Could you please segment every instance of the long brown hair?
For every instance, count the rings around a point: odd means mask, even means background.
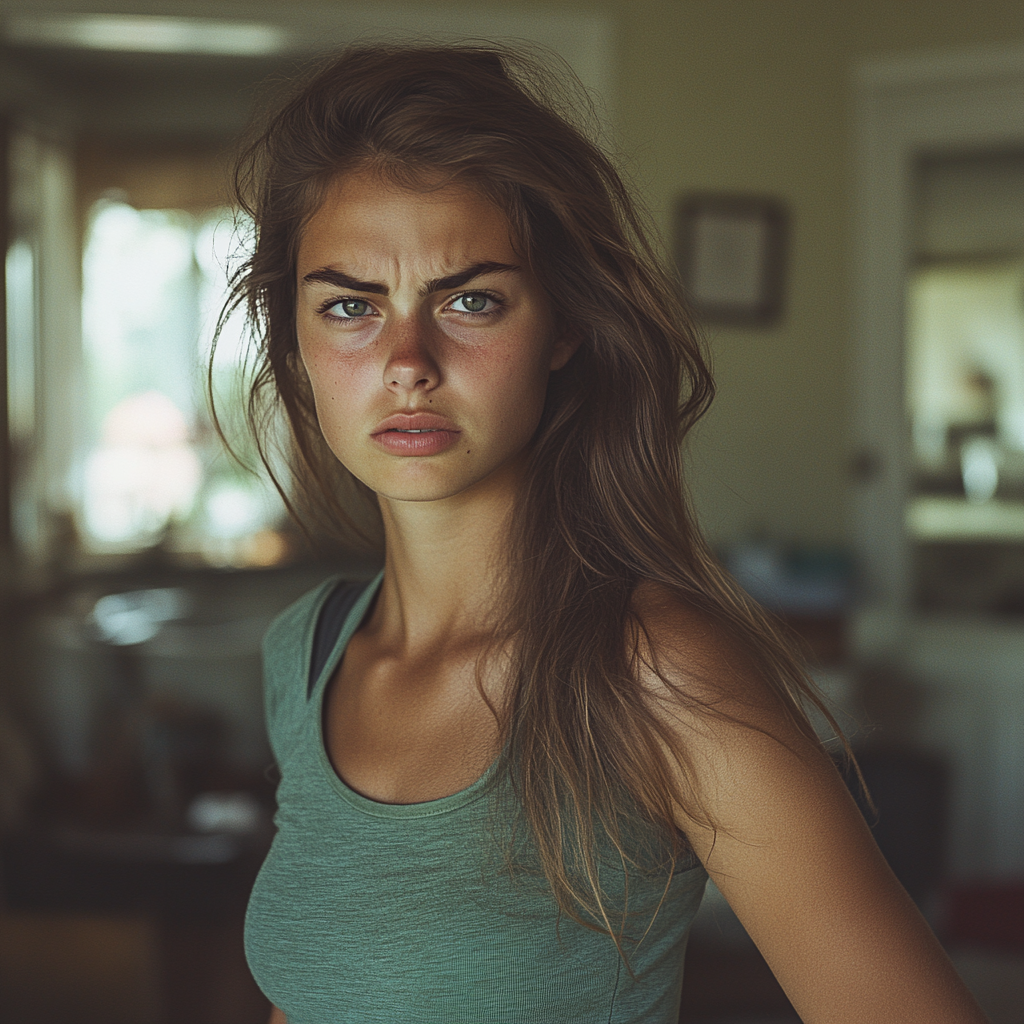
[[[522,254],[551,297],[558,315],[583,341],[565,369],[552,374],[544,413],[531,449],[527,479],[512,514],[503,619],[494,636],[513,652],[506,702],[497,709],[508,771],[544,874],[560,909],[581,923],[607,931],[622,949],[626,913],[616,919],[600,883],[595,850],[608,843],[626,868],[648,869],[630,839],[639,820],[661,837],[653,856],[669,877],[689,847],[673,822],[677,807],[714,826],[675,781],[677,770],[694,777],[687,751],[664,725],[638,675],[640,659],[651,660],[633,600],[638,583],[651,580],[698,609],[738,641],[802,730],[811,735],[803,704],[814,703],[842,736],[779,627],[735,586],[705,545],[686,496],[680,465],[681,442],[713,398],[712,380],[697,331],[622,179],[579,118],[587,103],[566,106],[563,86],[532,58],[497,46],[360,45],[346,49],[316,71],[242,152],[236,179],[239,203],[255,220],[258,242],[234,283],[234,302],[245,303],[258,345],[259,362],[250,395],[250,416],[259,444],[267,438],[266,411],[280,402],[292,429],[303,508],[323,510],[326,521],[354,528],[344,492],[361,489],[325,446],[298,354],[295,323],[296,257],[300,234],[331,180],[351,169],[367,167],[412,189],[425,181],[467,184],[505,210]]]

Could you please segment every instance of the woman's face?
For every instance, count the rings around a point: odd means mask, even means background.
[[[404,191],[367,172],[338,178],[305,229],[297,258],[297,332],[300,354],[312,386],[320,426],[332,451],[355,476],[383,497],[403,501],[437,500],[460,494],[505,470],[513,469],[539,424],[549,373],[566,363],[577,346],[559,333],[545,291],[515,252],[506,215],[476,193],[457,186],[427,193]]]

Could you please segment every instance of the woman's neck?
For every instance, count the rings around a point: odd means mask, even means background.
[[[522,468],[510,466],[463,493],[442,500],[418,502],[380,499],[385,531],[386,560],[384,581],[369,626],[392,650],[412,653],[437,646],[459,647],[490,636],[500,612],[500,590],[508,539],[509,517]]]

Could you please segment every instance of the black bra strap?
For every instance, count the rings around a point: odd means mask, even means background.
[[[329,658],[348,615],[356,601],[366,588],[367,584],[349,583],[342,581],[336,585],[322,605],[315,627],[308,683],[308,695],[312,694],[315,685]]]

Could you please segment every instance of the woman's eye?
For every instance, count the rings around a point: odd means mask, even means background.
[[[452,308],[457,312],[479,313],[489,311],[489,307],[493,307],[496,303],[488,296],[481,293],[467,293],[456,298],[452,303]]]
[[[360,318],[366,316],[371,310],[369,303],[363,300],[351,299],[347,299],[338,302],[328,308],[328,312],[333,315],[340,318]]]

